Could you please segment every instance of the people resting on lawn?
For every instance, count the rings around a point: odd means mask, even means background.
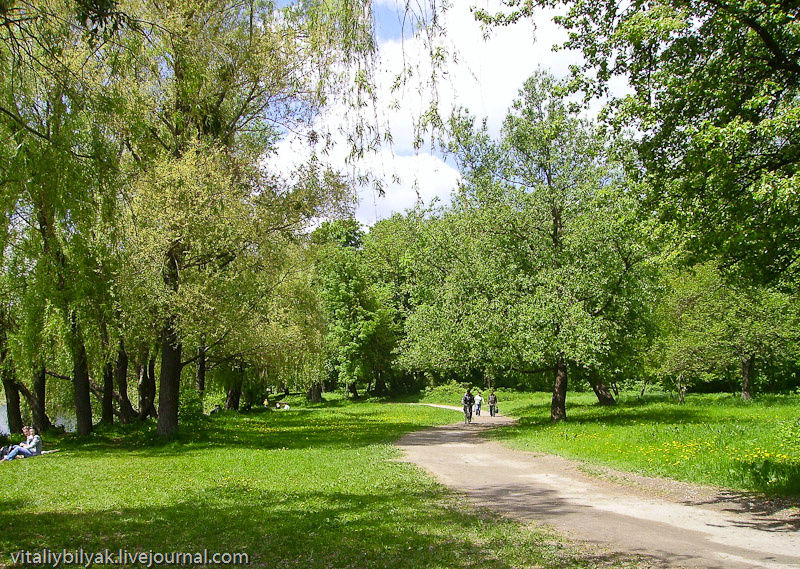
[[[36,427],[31,426],[23,429],[23,433],[27,436],[26,442],[13,446],[7,454],[0,461],[10,461],[16,458],[28,458],[40,455],[42,452],[42,440]]]

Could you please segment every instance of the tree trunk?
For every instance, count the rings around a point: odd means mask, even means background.
[[[101,423],[106,424],[113,424],[114,410],[114,364],[108,361],[103,367],[103,380],[102,403],[102,408]]]
[[[377,395],[384,395],[387,391],[387,389],[382,370],[378,370],[376,376],[374,393]]]
[[[151,357],[146,357],[139,369],[139,417],[143,420],[149,417],[158,417],[155,408],[155,397],[156,393],[155,374],[155,358]]]
[[[677,379],[678,403],[682,405],[685,401],[685,388],[683,384],[683,376],[680,372]]]
[[[243,379],[239,378],[232,387],[230,387],[227,391],[225,406],[225,410],[239,410],[242,391],[242,380]]]
[[[351,382],[353,383],[348,384],[348,391],[355,399],[359,398],[359,394],[357,390],[356,382]]]
[[[75,311],[73,310],[70,315],[70,332],[69,343],[73,364],[73,377],[74,401],[76,420],[76,431],[78,435],[88,435],[92,429],[92,412],[90,392],[90,384],[87,353]]]
[[[554,388],[551,405],[551,422],[557,422],[566,419],[566,411],[565,407],[567,387],[567,368],[562,355],[559,355],[555,368]]]
[[[20,433],[23,425],[21,413],[20,398],[20,394],[14,374],[13,370],[7,368],[2,370],[2,382],[5,394],[7,419],[10,432],[15,434]]]
[[[196,370],[195,385],[196,389],[201,397],[203,396],[205,388],[206,376],[206,355],[207,347],[203,344],[198,349],[198,357]]]
[[[640,400],[644,396],[648,382],[649,381],[645,378],[643,381],[642,389],[641,390],[639,396]]]
[[[178,339],[173,319],[169,318],[162,331],[161,356],[161,365],[159,387],[158,421],[157,430],[158,435],[162,437],[172,437],[177,433],[178,419],[180,379],[182,366],[181,361],[181,345]]]
[[[0,379],[5,393],[7,421],[10,433],[20,433],[23,426],[22,421],[20,401],[20,395],[16,380],[16,374],[14,364],[10,358],[7,344],[6,325],[6,319],[5,314],[0,314],[0,365],[3,367],[0,370]]]
[[[47,381],[45,368],[42,366],[38,372],[34,375],[33,386],[33,404],[30,405],[34,424],[40,431],[46,431],[53,428],[53,424],[47,414],[46,409],[46,387]]]
[[[615,399],[610,390],[599,378],[595,372],[589,370],[588,375],[588,380],[598,399],[599,405],[608,406],[616,405]]]
[[[26,400],[32,412],[34,425],[41,431],[46,431],[53,428],[53,425],[46,413],[45,402],[46,373],[43,366],[34,376],[33,385],[34,391],[29,390],[24,383],[17,381],[16,385],[19,392]]]
[[[320,382],[316,382],[311,385],[308,394],[308,399],[313,403],[320,403],[322,400],[322,385]]]
[[[70,284],[66,278],[69,262],[56,236],[54,216],[54,208],[47,200],[35,201],[34,205],[40,233],[42,238],[44,256],[51,257],[55,264],[56,272],[55,287],[60,294],[56,297],[57,305],[66,321],[69,332],[68,344],[73,364],[73,389],[77,434],[86,435],[90,433],[92,428],[92,414],[87,354],[76,312],[69,305],[68,295]],[[40,398],[40,405],[45,405],[45,399]]]
[[[124,344],[123,340],[120,340],[116,364],[114,371],[114,377],[120,397],[120,419],[123,424],[127,424],[133,421],[136,413],[130,401],[128,394],[128,381],[127,377],[129,360]]]
[[[743,358],[741,363],[742,377],[742,383],[741,396],[743,400],[751,400],[752,398],[751,390],[753,374],[755,355],[748,355]]]

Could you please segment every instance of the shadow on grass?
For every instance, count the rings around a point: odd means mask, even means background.
[[[705,413],[691,408],[677,405],[673,408],[622,405],[615,407],[608,407],[595,405],[568,405],[566,423],[575,425],[588,424],[605,424],[611,426],[618,426],[640,422],[685,424],[709,422],[709,418]],[[530,405],[516,409],[515,415],[520,415],[519,427],[538,428],[551,426],[549,405]]]
[[[10,553],[21,550],[73,550],[80,547],[87,551],[117,550],[167,552],[245,552],[252,567],[302,568],[366,568],[405,569],[409,567],[485,568],[506,569],[521,565],[546,568],[567,567],[595,567],[618,561],[615,555],[590,554],[564,549],[549,534],[521,532],[510,522],[478,516],[441,506],[446,494],[434,491],[412,492],[383,492],[379,494],[306,492],[283,494],[277,492],[251,491],[233,484],[222,484],[168,507],[137,507],[105,511],[33,513],[15,509],[0,510],[0,553],[6,562]],[[505,549],[508,553],[499,557],[498,552]]]
[[[763,531],[790,533],[800,530],[800,502],[797,498],[787,497],[772,497],[766,498],[762,493],[750,492],[742,492],[731,490],[720,490],[715,498],[700,500],[689,500],[683,503],[690,505],[711,505],[726,504],[724,511],[735,513],[748,512],[757,519],[753,522],[745,521],[740,517],[738,521],[730,520],[730,522],[739,527],[746,527]],[[790,510],[788,514],[776,520],[775,515]]]
[[[773,494],[800,497],[800,464],[780,462],[768,459],[764,460],[736,460],[734,468],[745,482],[751,487],[766,494]],[[751,496],[744,493],[742,503],[747,503]],[[797,517],[795,523],[800,529],[800,517]],[[800,507],[800,501],[795,500],[794,507]]]
[[[46,441],[45,449],[57,447],[61,450],[85,453],[104,453],[115,450],[138,451],[152,455],[182,453],[211,448],[264,450],[319,448],[354,448],[372,444],[390,442],[408,432],[430,426],[423,418],[416,419],[371,411],[360,410],[354,414],[347,413],[346,406],[336,401],[321,406],[285,411],[261,410],[245,413],[225,412],[209,417],[200,417],[182,423],[179,436],[175,440],[164,441],[158,437],[153,421],[123,426],[104,427],[99,425],[91,435],[84,437],[68,435]],[[324,413],[329,408],[337,408],[336,413]]]

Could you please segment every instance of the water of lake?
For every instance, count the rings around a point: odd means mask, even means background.
[[[61,414],[59,414],[56,418],[54,422],[56,426],[63,426],[67,432],[74,432],[76,429],[76,421],[74,417]],[[9,431],[6,406],[5,404],[0,404],[0,435],[5,435],[9,434]]]

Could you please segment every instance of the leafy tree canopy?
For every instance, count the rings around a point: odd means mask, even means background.
[[[665,217],[678,220],[689,237],[689,246],[698,259],[720,256],[725,266],[743,269],[752,279],[793,281],[800,266],[800,203],[797,198],[800,156],[800,7],[797,3],[772,0],[741,2],[734,0],[639,0],[621,4],[614,0],[508,0],[505,14],[478,13],[479,19],[492,24],[506,24],[534,14],[538,8],[561,8],[557,21],[570,33],[562,48],[580,50],[585,62],[574,68],[572,88],[593,96],[610,95],[610,82],[616,75],[626,78],[632,93],[613,99],[607,110],[607,117],[615,126],[633,128],[639,135],[638,150],[649,181],[653,203]]]

